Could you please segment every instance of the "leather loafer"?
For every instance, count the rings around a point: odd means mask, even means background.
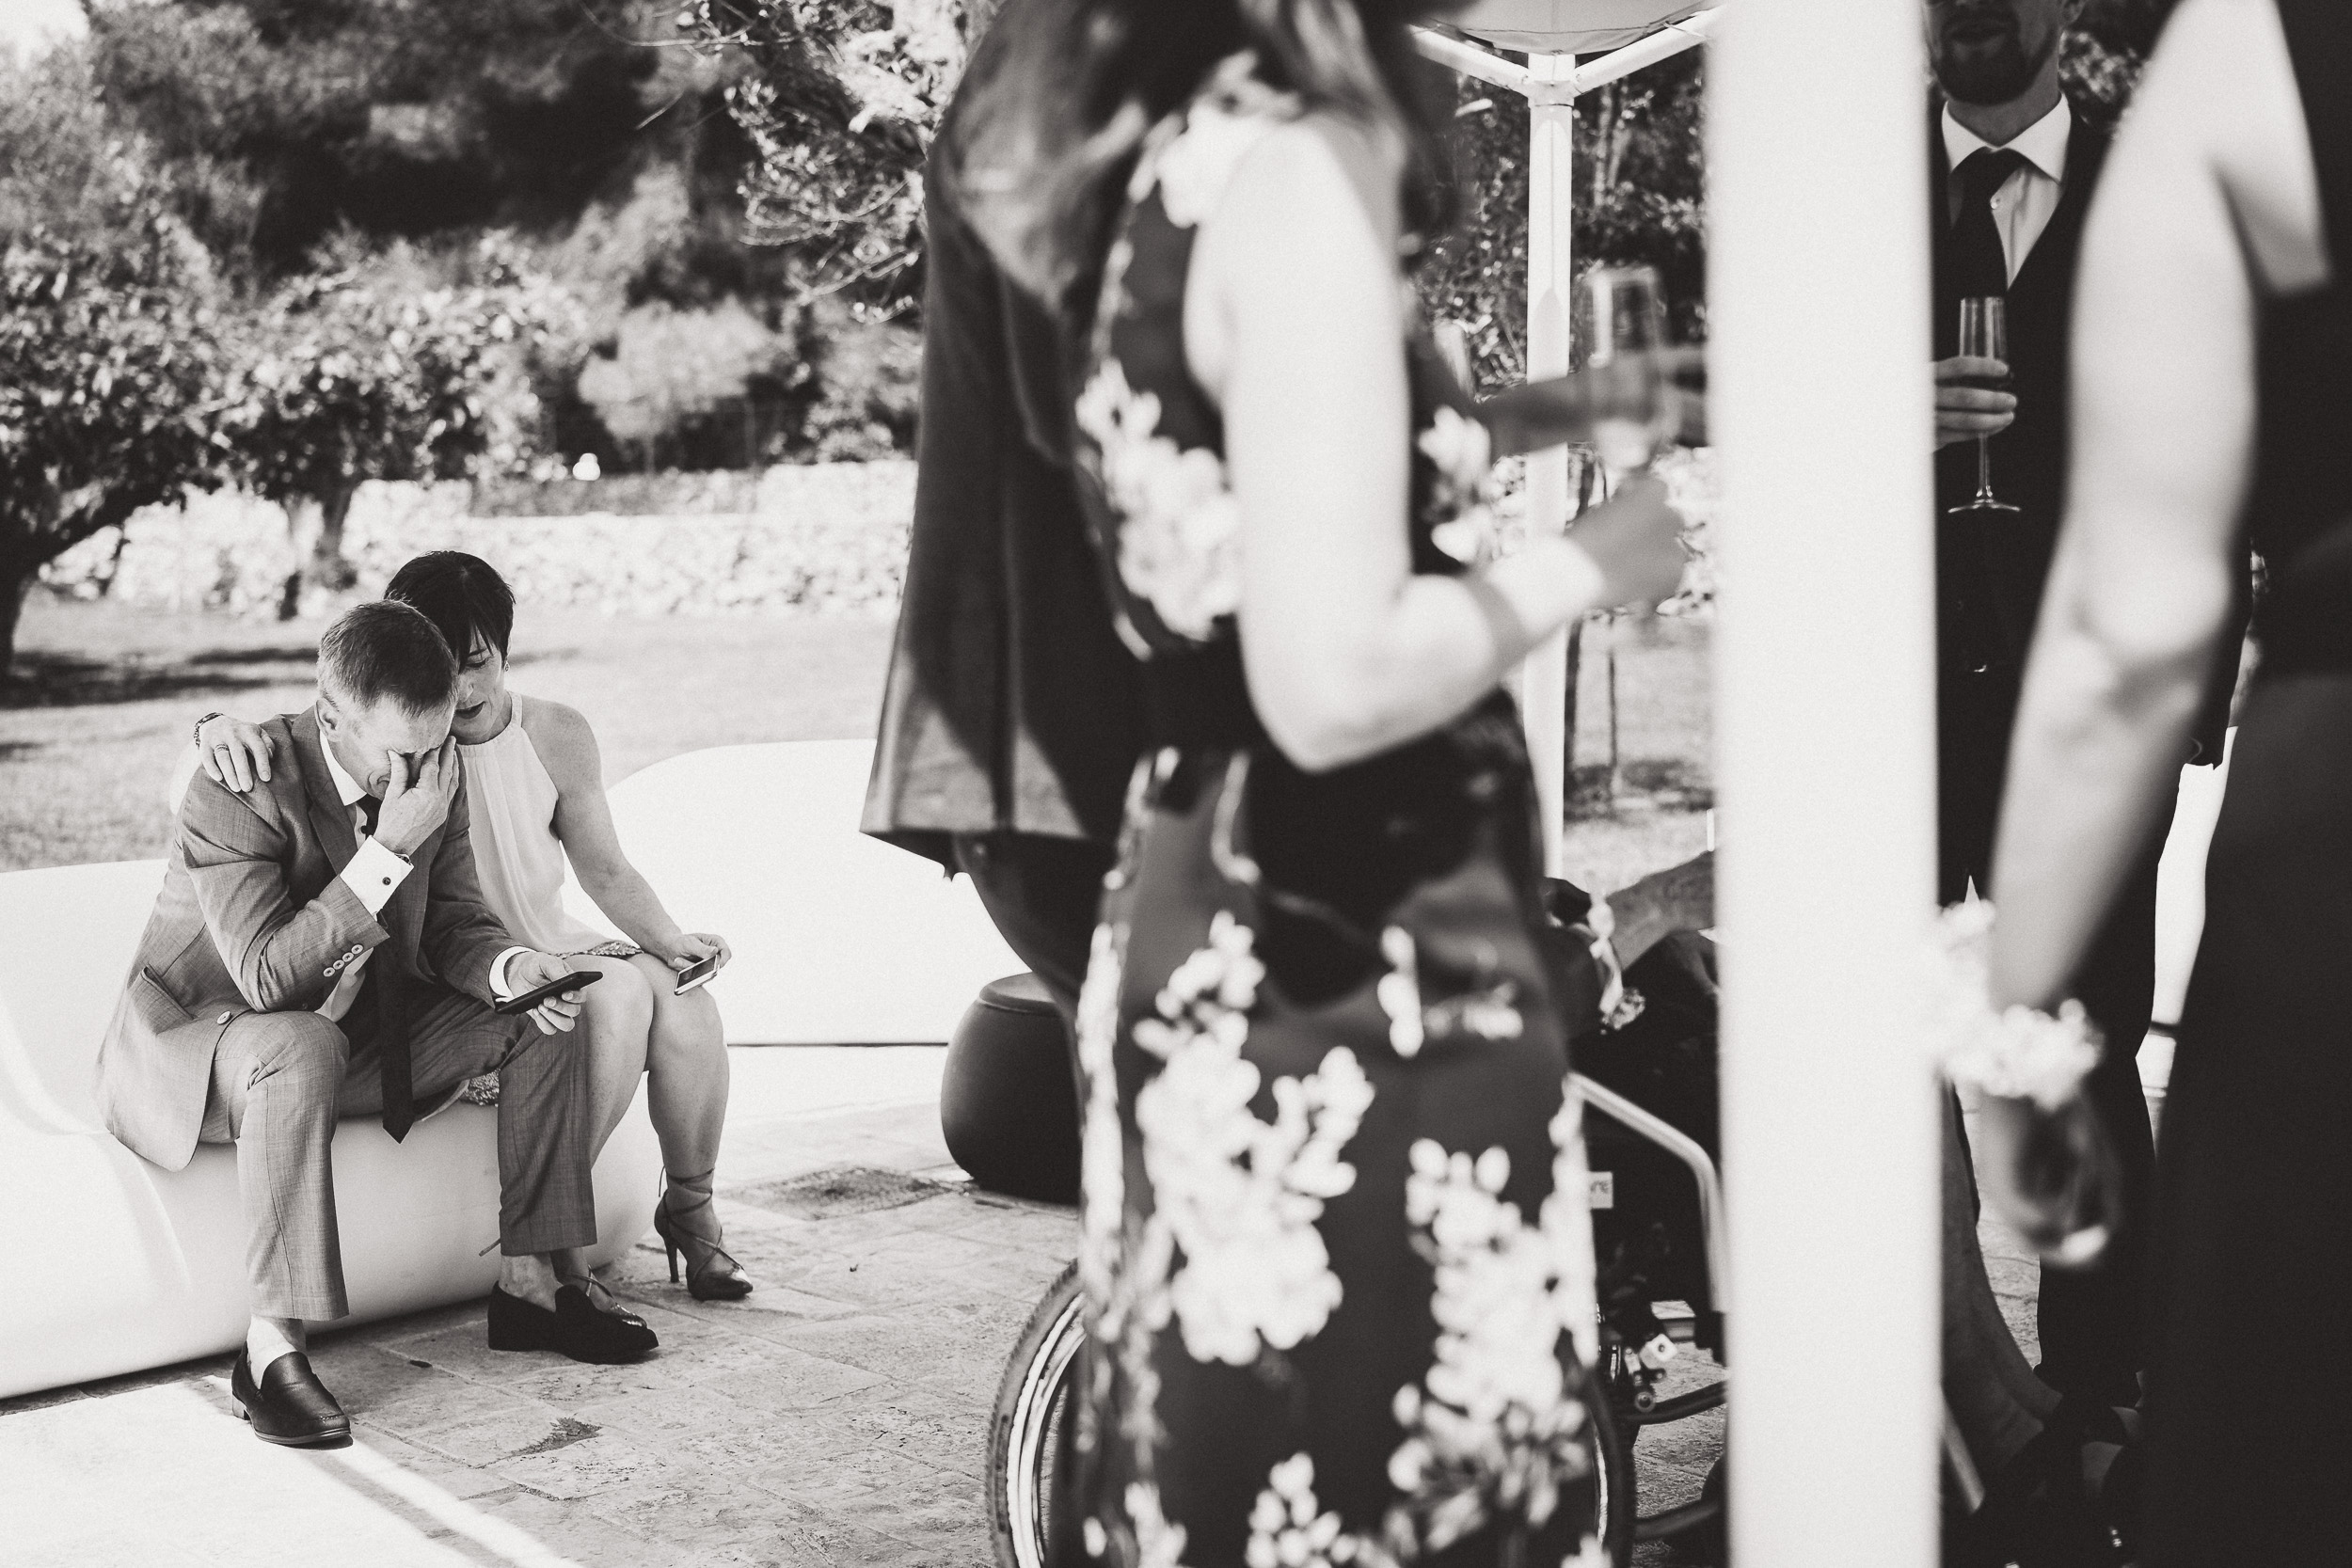
[[[351,1441],[348,1417],[317,1378],[304,1354],[296,1352],[279,1355],[266,1366],[258,1381],[252,1376],[247,1351],[240,1350],[232,1369],[231,1392],[240,1415],[263,1441],[285,1446],[326,1448],[346,1447]]]
[[[547,1309],[494,1287],[487,1313],[487,1341],[490,1349],[508,1351],[554,1350],[577,1361],[593,1364],[620,1364],[640,1360],[659,1346],[658,1336],[635,1313],[600,1311],[579,1287],[564,1284],[557,1289],[555,1308]]]

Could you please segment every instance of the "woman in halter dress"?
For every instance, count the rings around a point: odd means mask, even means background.
[[[1586,1375],[1597,1338],[1582,1146],[1555,978],[1542,955],[1538,826],[1522,730],[1500,677],[1541,641],[1589,609],[1663,596],[1679,578],[1678,523],[1656,483],[1633,483],[1576,529],[1494,562],[1485,492],[1489,439],[1411,308],[1401,262],[1408,227],[1441,214],[1427,136],[1410,115],[1408,8],[1385,0],[1061,0],[976,87],[962,171],[974,223],[1007,273],[1093,330],[1073,383],[1081,491],[1119,631],[1142,662],[1152,749],[1139,762],[1078,1010],[1085,1154],[1080,1264],[1089,1328],[1073,1394],[1074,1462],[1057,1553],[1125,1567],[1598,1562]]]
[[[477,867],[486,904],[517,941],[604,972],[603,981],[582,991],[584,1031],[595,1059],[591,1078],[598,1147],[627,1111],[642,1074],[664,1164],[665,1190],[655,1218],[676,1279],[682,1252],[687,1288],[699,1299],[735,1299],[751,1292],[752,1282],[725,1249],[711,1194],[730,1082],[721,1017],[707,989],[675,995],[675,972],[714,956],[723,967],[732,956],[723,937],[682,930],[620,847],[605,797],[597,742],[585,718],[566,705],[513,692],[504,685],[514,595],[493,568],[472,555],[444,550],[415,558],[395,574],[386,595],[418,607],[460,654],[458,705],[453,727],[464,768]],[[269,742],[259,727],[216,715],[199,727],[198,745],[205,767],[225,785],[267,767]],[[568,913],[562,900],[567,858],[584,891],[629,940],[618,940]]]
[[[1994,1001],[2046,1006],[2061,995],[2146,825],[2175,781],[2202,678],[2232,610],[2229,562],[2249,534],[2269,582],[2254,614],[2259,664],[2243,706],[2207,869],[2206,921],[2181,1026],[2159,1145],[2142,1562],[2152,1568],[2343,1563],[2352,1553],[2344,1484],[2352,1428],[2352,14],[2337,0],[2185,0],[2169,24],[2113,151],[2088,229],[2077,319],[2073,496],[2025,692],[1995,873]],[[2010,1173],[2023,1111],[1996,1101],[1987,1107],[1987,1173],[1996,1200],[2021,1207]]]

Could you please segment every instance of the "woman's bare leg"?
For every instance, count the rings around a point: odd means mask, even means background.
[[[672,1181],[705,1180],[717,1164],[730,1084],[730,1069],[720,1013],[707,988],[675,996],[674,973],[649,954],[628,960],[644,978],[651,1007],[651,1026],[644,1058],[649,1112]]]

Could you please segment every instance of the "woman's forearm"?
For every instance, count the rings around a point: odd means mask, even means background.
[[[674,945],[682,932],[644,878],[632,866],[625,864],[617,869],[593,872],[578,867],[581,888],[629,941],[649,951],[661,952]]]
[[[2062,999],[2178,778],[2211,664],[2212,637],[2184,638],[2166,653],[2126,654],[2080,618],[2048,628],[2036,650],[2014,737],[2005,799],[2025,808],[2003,812],[1992,891],[2002,911],[1991,974],[1995,1002],[2046,1007]]]
[[[1252,682],[1262,714],[1277,744],[1299,766],[1317,772],[1357,762],[1428,733],[1467,710],[1491,691],[1508,671],[1571,621],[1605,604],[1606,578],[1588,554],[1568,538],[1545,538],[1471,578],[1418,576],[1407,578],[1385,616],[1367,627],[1353,650],[1325,649],[1326,657],[1295,663],[1285,680]],[[1246,660],[1252,641],[1244,635]]]

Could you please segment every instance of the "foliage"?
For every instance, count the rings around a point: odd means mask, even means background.
[[[718,110],[720,71],[685,50],[654,48],[660,9],[642,0],[91,0],[91,43],[99,77],[112,104],[207,192],[188,214],[218,254],[248,260],[267,277],[296,271],[323,238],[348,225],[378,238],[430,236],[494,225],[544,233],[573,221],[591,202],[620,195],[642,167],[660,163],[700,176],[709,197],[727,204],[748,145]]]
[[[1580,272],[1593,265],[1647,263],[1661,270],[1678,336],[1695,341],[1705,332],[1705,241],[1702,55],[1693,50],[1581,97],[1575,111],[1572,261]],[[1524,372],[1530,110],[1518,96],[1463,77],[1456,87],[1454,161],[1462,199],[1460,219],[1422,267],[1416,280],[1432,317],[1460,324],[1468,341],[1480,391],[1491,391],[1518,380]]]
[[[612,354],[591,356],[579,377],[579,392],[597,412],[607,429],[621,442],[650,448],[674,433],[727,413],[741,418],[754,411],[747,401],[763,384],[772,391],[793,379],[792,341],[770,328],[738,301],[728,300],[705,310],[680,310],[658,300],[638,307],[622,317]]]
[[[845,292],[859,305],[890,316],[914,309],[920,291],[922,168],[930,141],[961,72],[969,42],[992,8],[978,0],[901,0],[890,7],[869,0],[690,0],[678,20],[685,33],[704,47],[740,58],[748,67],[727,89],[727,103],[760,155],[743,182],[752,239],[786,249],[801,293]]]
[[[868,461],[889,457],[912,449],[918,417],[921,334],[904,322],[858,317],[835,300],[824,299],[811,307],[810,339],[818,350],[813,372],[819,394],[806,412],[792,445],[779,455],[811,462]]]
[[[116,138],[106,126],[77,55],[62,50],[29,68],[0,55],[0,679],[5,677],[23,595],[45,562],[147,504],[177,499],[188,486],[216,483],[220,454],[214,434],[215,323],[212,283],[201,249],[175,218],[139,145]]]
[[[344,586],[340,528],[358,485],[371,479],[446,479],[520,468],[532,449],[536,403],[529,391],[526,364],[532,350],[571,323],[569,299],[526,271],[497,242],[484,242],[470,277],[457,285],[403,288],[396,264],[307,277],[284,288],[242,325],[248,351],[227,372],[218,419],[220,437],[233,453],[236,477],[254,493],[294,513],[314,503],[321,525],[307,575],[329,588]]]

